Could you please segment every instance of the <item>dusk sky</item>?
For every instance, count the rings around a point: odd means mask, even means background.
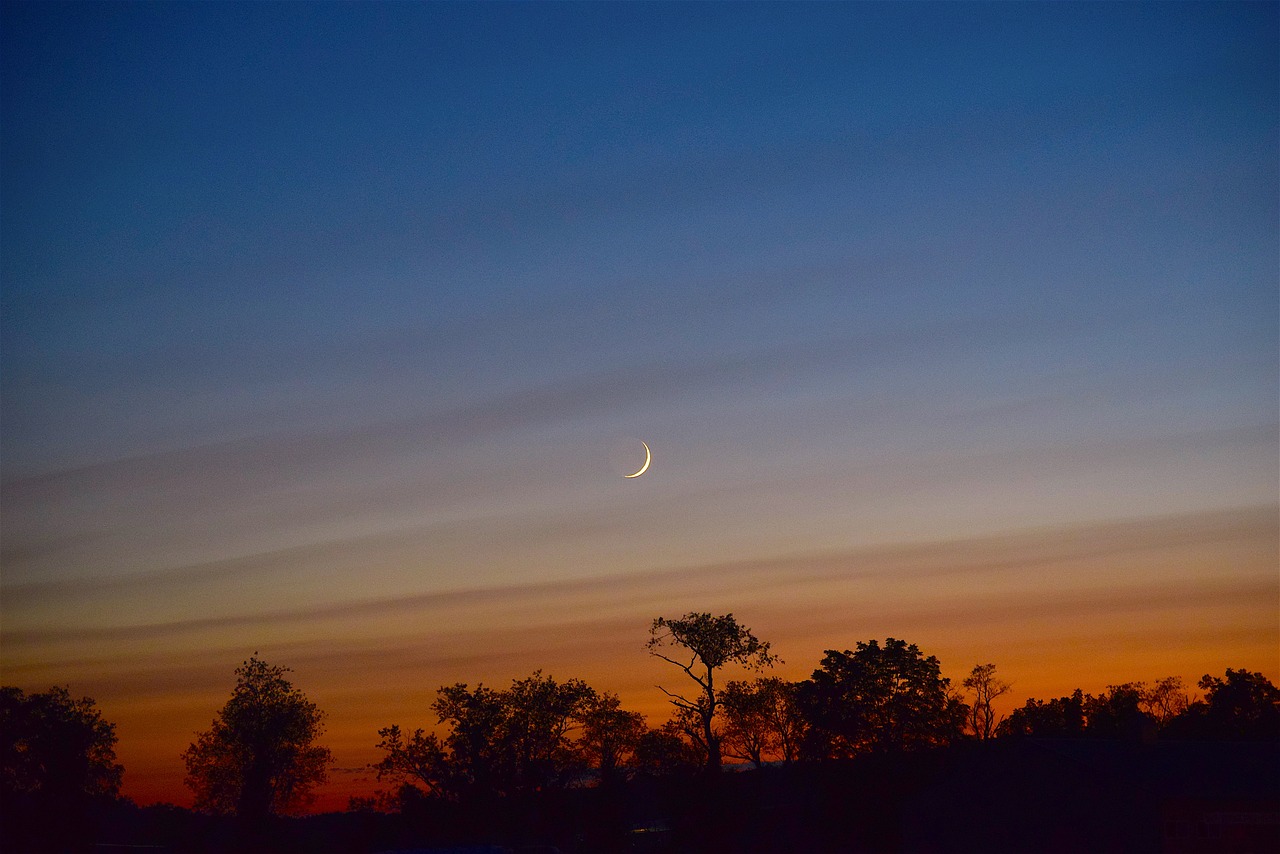
[[[116,723],[127,795],[190,805],[180,754],[231,694],[235,666],[257,650],[324,709],[338,767],[320,805],[342,809],[349,791],[368,791],[379,726],[431,726],[434,689],[458,681],[502,686],[539,668],[558,679],[580,677],[661,723],[677,672],[643,651],[653,617],[732,612],[780,653],[786,678],[806,678],[826,650],[892,635],[919,644],[957,685],[976,663],[993,662],[1014,687],[1010,704],[1128,681],[1249,669],[1280,679],[1280,74],[1276,3],[1082,4],[3,4],[0,132],[0,359],[2,495],[0,679],[32,691],[65,684]]]

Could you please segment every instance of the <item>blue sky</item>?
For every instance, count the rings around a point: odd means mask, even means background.
[[[301,386],[385,383],[387,368],[423,379],[421,367],[461,324],[509,328],[441,380],[438,393],[464,398],[503,382],[541,384],[575,367],[582,351],[612,363],[697,360],[704,354],[977,318],[1023,327],[1071,316],[1100,327],[1075,358],[1115,363],[1221,358],[1224,345],[1273,362],[1275,294],[1266,287],[1275,262],[1275,63],[1267,48],[1274,7],[1256,6],[847,6],[374,6],[75,6],[12,10],[6,56],[5,396],[19,405],[5,451],[14,469],[49,467],[31,439],[69,464],[137,440],[139,427],[176,444],[190,427],[163,420],[185,397],[212,396],[211,422],[252,415],[279,393],[282,406],[329,410],[331,399],[292,401]],[[78,402],[121,390],[136,405],[97,403],[112,439],[60,435]],[[27,426],[28,405],[67,407]]]
[[[364,643],[409,650],[396,606],[344,639],[313,621],[438,594],[613,579],[627,590],[640,635],[656,608],[729,610],[795,575],[830,580],[778,594],[796,608],[760,631],[802,649],[859,640],[858,615],[892,613],[931,632],[929,595],[945,593],[976,627],[931,639],[982,661],[1040,642],[1070,650],[1064,622],[1010,626],[994,651],[975,648],[982,614],[1008,613],[1009,603],[1083,602],[1067,622],[1130,638],[1102,668],[1152,667],[1179,625],[1199,627],[1167,669],[1273,664],[1249,659],[1280,638],[1265,592],[1276,591],[1279,78],[1277,4],[5,4],[0,96],[0,361],[5,669],[37,682],[85,679],[109,700],[201,650],[188,687],[244,658],[243,644],[312,651],[318,670]],[[936,546],[936,555],[988,550],[987,575],[957,575],[922,594],[894,549]],[[679,601],[635,595],[636,580],[710,567]],[[469,626],[533,625],[552,626],[542,607],[466,611]],[[1038,536],[1062,564],[1051,578],[1002,570]],[[654,449],[653,469],[633,482],[614,471],[643,438]],[[815,555],[844,567],[840,582],[796,568]],[[1224,610],[1198,623],[1187,614],[1220,594]],[[1110,602],[1149,601],[1142,620]],[[844,619],[852,637],[816,639]],[[755,567],[737,585],[723,566]]]

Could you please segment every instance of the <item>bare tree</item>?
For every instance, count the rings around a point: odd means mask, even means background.
[[[1151,688],[1141,685],[1141,697],[1139,708],[1154,719],[1158,727],[1162,728],[1189,708],[1192,702],[1192,697],[1185,689],[1179,677],[1171,676],[1157,681]]]
[[[710,772],[718,771],[722,765],[719,734],[713,723],[720,704],[720,694],[715,685],[715,673],[726,664],[733,663],[755,671],[772,666],[778,659],[770,653],[770,643],[758,640],[749,629],[739,624],[731,614],[719,616],[695,612],[678,619],[656,618],[650,629],[650,640],[645,644],[650,654],[680,668],[698,687],[697,696],[692,699],[658,686],[675,707],[697,718],[701,739],[706,747],[706,769]]]
[[[986,740],[994,737],[996,728],[1000,722],[992,706],[993,701],[1011,690],[1011,684],[996,678],[996,665],[989,663],[975,666],[968,677],[963,680],[963,686],[973,692],[974,700],[970,707],[967,724],[977,739]]]

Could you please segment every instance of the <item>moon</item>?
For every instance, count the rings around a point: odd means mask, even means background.
[[[650,465],[652,457],[649,446],[642,439],[641,443],[645,450],[646,458],[643,465],[635,473],[623,475],[624,478],[635,478],[640,476],[646,472]]]

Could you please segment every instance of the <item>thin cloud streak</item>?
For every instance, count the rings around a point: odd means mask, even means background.
[[[1206,512],[1025,532],[999,536],[850,550],[839,554],[800,555],[573,580],[446,591],[229,616],[192,619],[145,625],[0,631],[0,642],[14,646],[64,642],[161,641],[214,629],[243,629],[254,626],[316,623],[487,607],[504,603],[581,603],[585,608],[635,600],[647,591],[679,591],[694,597],[736,583],[756,593],[777,588],[799,588],[842,580],[965,578],[1030,570],[1047,564],[1096,562],[1150,549],[1177,551],[1191,546],[1247,541],[1275,548],[1280,541],[1274,505]],[[164,574],[148,573],[139,576],[90,582],[90,594],[109,590],[128,595],[139,594],[164,580]],[[49,582],[4,587],[4,598],[49,597],[70,592],[70,582]],[[215,570],[204,566],[194,571],[203,575]]]

